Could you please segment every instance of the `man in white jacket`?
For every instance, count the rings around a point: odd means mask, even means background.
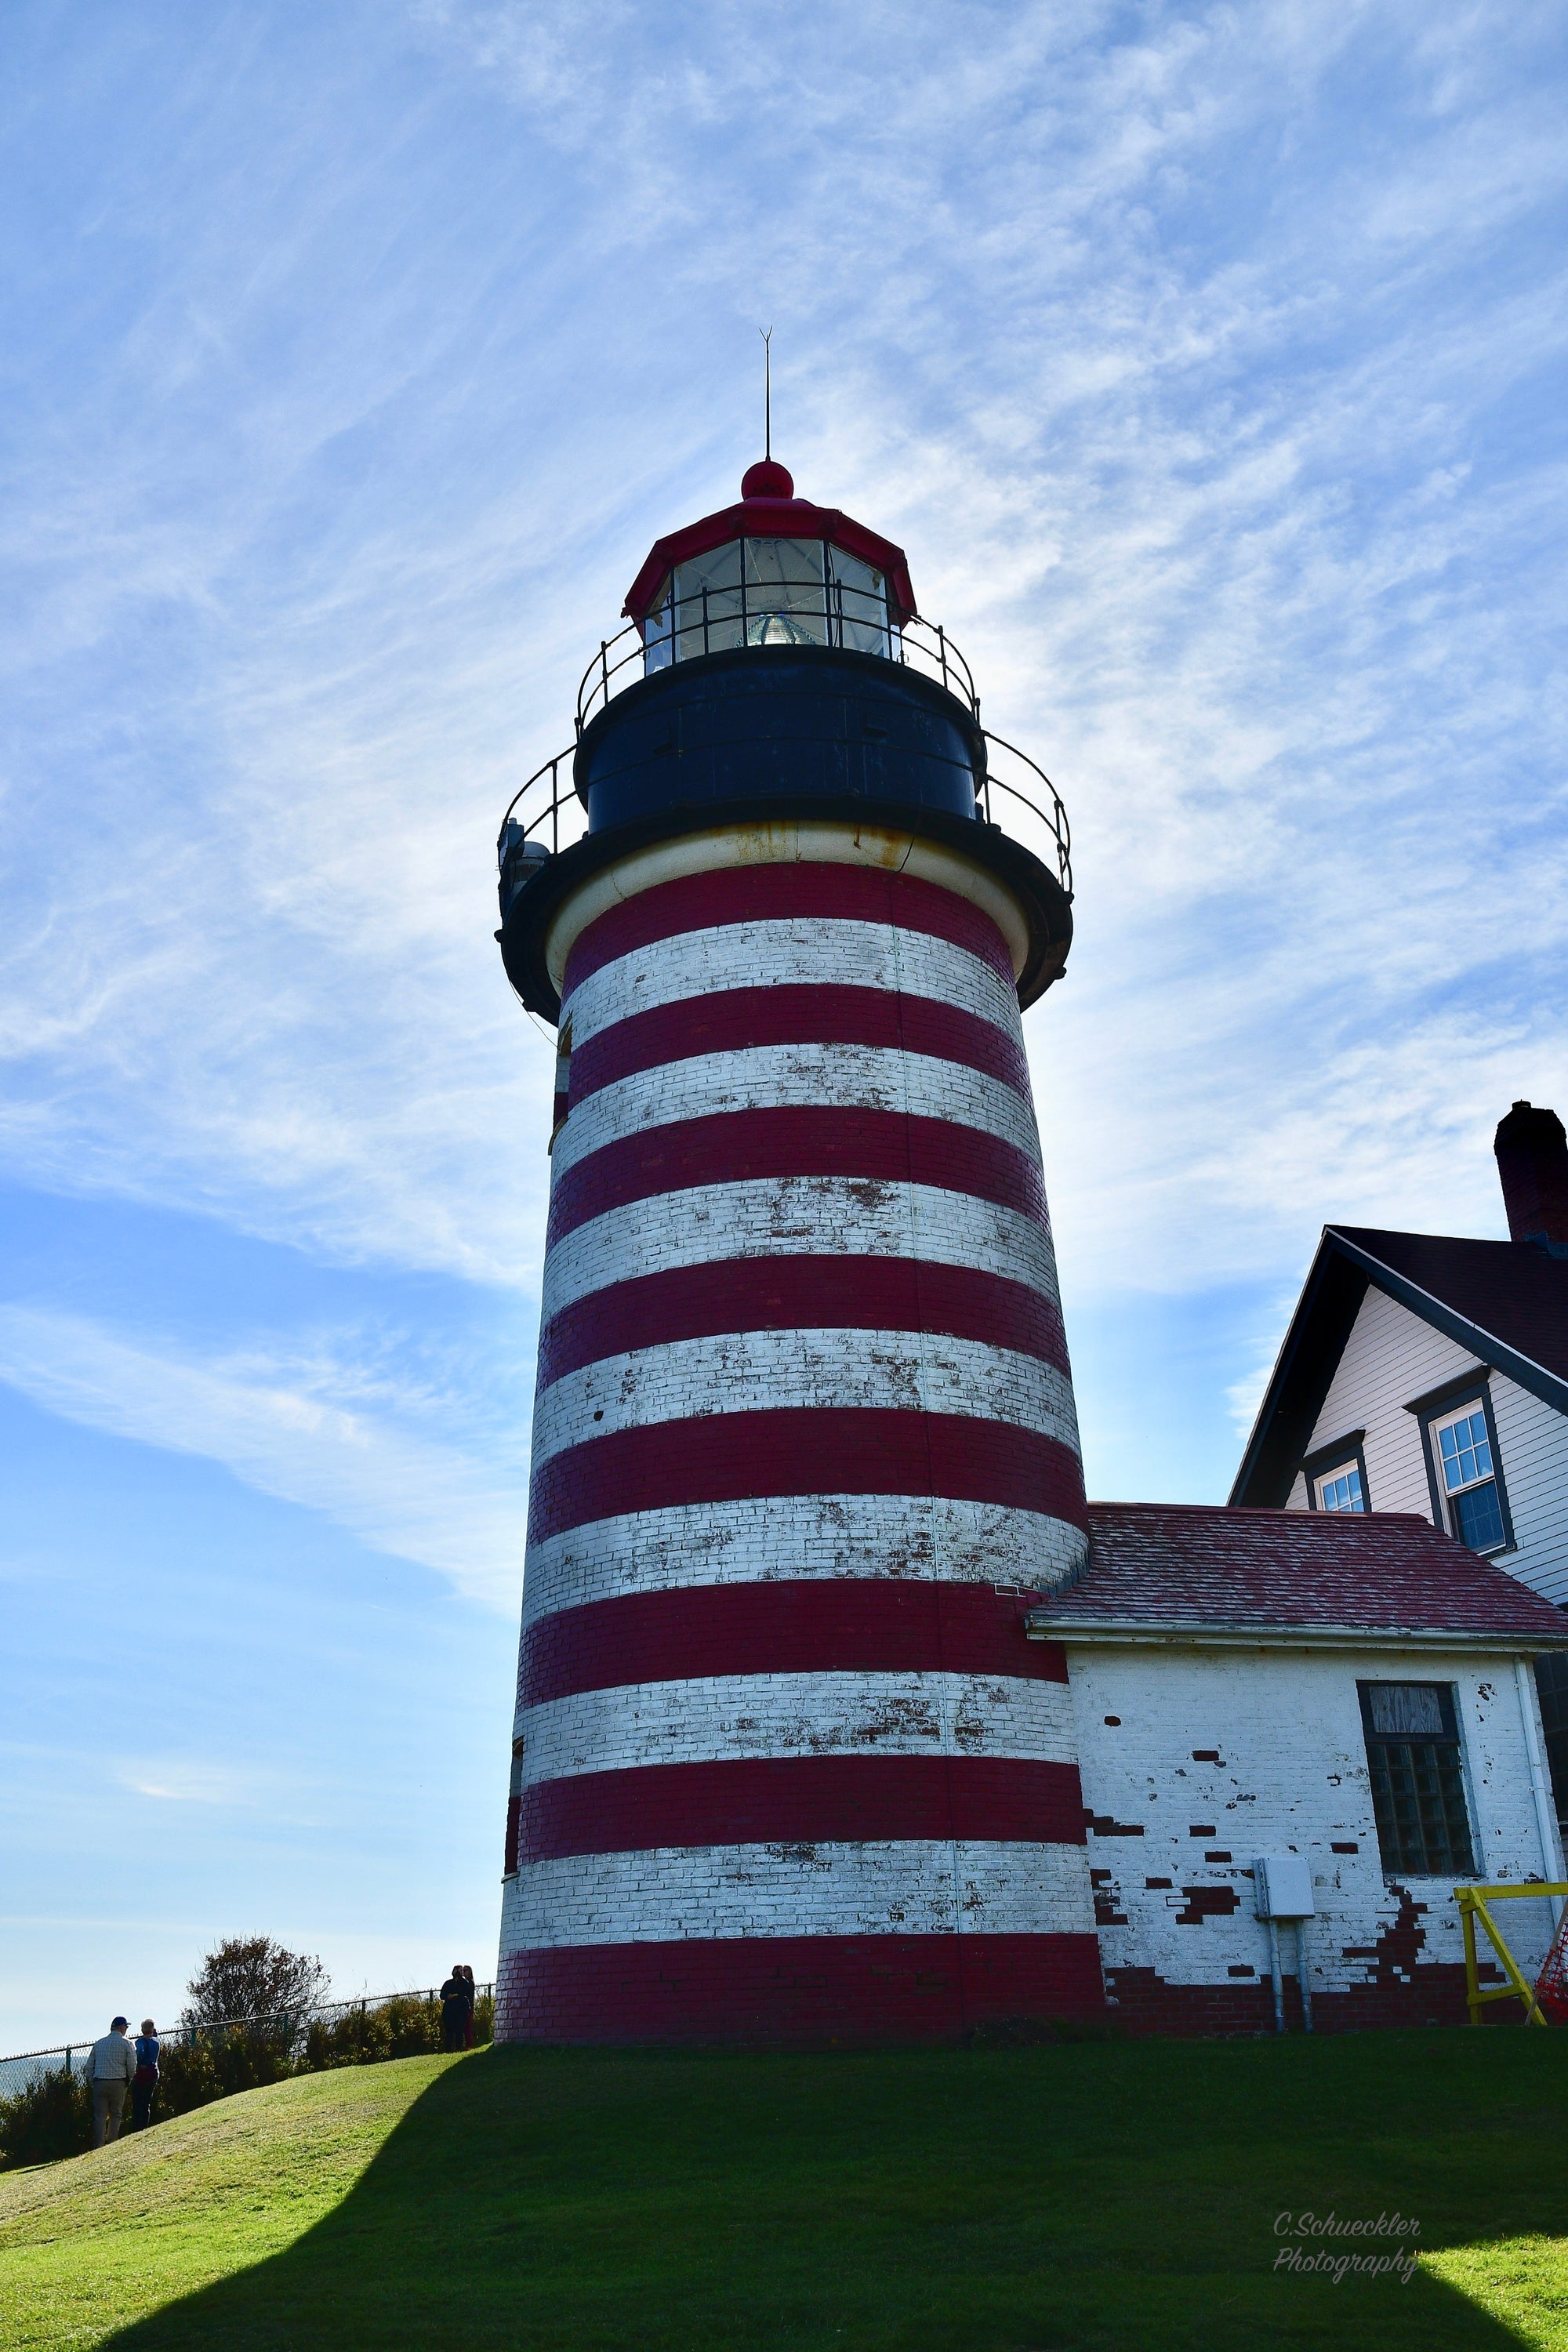
[[[120,2136],[127,2090],[134,2076],[137,2063],[134,2043],[126,2036],[127,2019],[121,2014],[113,2018],[110,2032],[93,2045],[88,2072],[91,2086],[93,2118],[92,2146],[97,2148]]]

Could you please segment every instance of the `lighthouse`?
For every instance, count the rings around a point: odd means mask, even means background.
[[[1026,1610],[1079,1573],[1089,1543],[1077,1423],[1020,1013],[1060,975],[1072,935],[1066,816],[1044,776],[984,730],[972,673],[942,629],[920,617],[903,551],[845,513],[796,498],[789,472],[770,458],[746,472],[740,501],[656,542],[582,683],[574,744],[523,787],[500,831],[501,956],[516,993],[559,1034],[498,1996],[499,2037],[558,2042],[945,2040],[991,2021],[1097,2011],[1102,1997],[1064,1653],[1025,1633]]]

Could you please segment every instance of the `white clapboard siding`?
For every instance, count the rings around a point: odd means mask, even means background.
[[[1500,1563],[1556,1604],[1568,1603],[1568,1418],[1500,1374],[1492,1381],[1492,1400],[1505,1485],[1518,1550]]]
[[[1365,1430],[1363,1446],[1370,1506],[1375,1511],[1413,1512],[1430,1519],[1432,1506],[1417,1418],[1405,1409],[1411,1401],[1470,1370],[1479,1360],[1373,1286],[1370,1286],[1357,1316],[1307,1450],[1311,1454],[1357,1428]],[[1554,1603],[1568,1601],[1568,1420],[1500,1373],[1490,1382],[1502,1470],[1518,1549],[1500,1563]],[[1305,1480],[1298,1474],[1288,1507],[1307,1508]]]

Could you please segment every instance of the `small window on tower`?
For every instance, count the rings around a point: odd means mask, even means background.
[[[1374,1682],[1359,1684],[1370,1778],[1383,1868],[1389,1874],[1460,1875],[1473,1872],[1474,1864],[1457,1715],[1452,1686],[1439,1684]]]
[[[568,1116],[572,1042],[572,1023],[569,1015],[559,1028],[555,1073],[552,1119],[547,1152],[552,1153],[555,1140]]]

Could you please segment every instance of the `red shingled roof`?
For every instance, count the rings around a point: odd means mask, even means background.
[[[1076,1584],[1030,1610],[1030,1623],[1039,1631],[1055,1619],[1162,1627],[1358,1629],[1465,1634],[1517,1633],[1527,1645],[1568,1646],[1568,1615],[1417,1516],[1382,1512],[1365,1516],[1150,1504],[1090,1503],[1090,1564]]]

